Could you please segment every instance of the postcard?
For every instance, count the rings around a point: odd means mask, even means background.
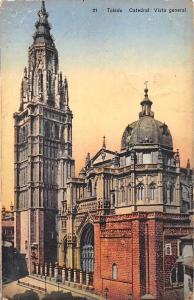
[[[193,53],[192,0],[120,0],[71,0],[28,0],[1,1],[0,13],[1,75],[1,172],[2,284],[2,299],[16,300],[31,299],[108,299],[112,300],[169,299],[193,299],[193,219],[193,194],[194,188],[193,153]]]

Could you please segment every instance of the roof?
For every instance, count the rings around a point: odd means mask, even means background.
[[[166,124],[154,119],[152,116],[143,116],[138,120],[128,125],[125,130],[122,137],[121,145],[121,149],[123,149],[131,145],[140,144],[158,144],[162,146],[166,146],[170,148],[173,148],[173,144],[172,137],[167,125]]]

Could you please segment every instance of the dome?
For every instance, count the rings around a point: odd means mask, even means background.
[[[152,103],[147,94],[148,90],[149,89],[145,89],[145,99],[141,102],[142,110],[139,115],[139,120],[132,123],[127,126],[123,134],[121,144],[121,149],[124,149],[130,146],[138,144],[158,144],[165,147],[173,149],[173,144],[172,137],[167,125],[161,122],[154,119],[154,114],[151,110]]]

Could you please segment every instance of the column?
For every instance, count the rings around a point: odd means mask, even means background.
[[[36,275],[39,275],[39,265],[40,264],[36,263]]]
[[[55,281],[58,281],[58,263],[55,263],[54,273],[54,277]]]
[[[49,276],[51,280],[52,277],[52,264],[50,262],[49,269]]]
[[[66,270],[64,266],[62,269],[62,283],[65,284],[65,283],[66,275],[65,277],[66,273]]]
[[[89,274],[90,273],[86,272],[86,286],[89,286]]]
[[[46,277],[47,275],[47,264],[46,262],[44,268],[45,268],[44,272],[45,271],[44,273]]]
[[[36,274],[36,263],[33,263],[33,274]]]
[[[40,274],[42,278],[43,272],[43,265],[41,263],[40,268]]]
[[[76,275],[76,270],[74,268],[74,283],[76,283],[77,275],[76,277],[77,273]]]
[[[79,269],[80,269],[80,247],[77,247],[76,250],[76,268]]]
[[[81,286],[83,282],[83,275],[81,269],[80,271],[80,282]]]
[[[70,284],[71,280],[71,269],[68,269],[68,281]]]

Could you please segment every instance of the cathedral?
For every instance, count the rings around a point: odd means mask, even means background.
[[[143,99],[140,103],[140,112],[137,120],[127,125],[121,137],[121,146],[116,153],[106,147],[106,141],[104,136],[101,149],[92,157],[88,153],[83,167],[77,177],[75,173],[75,162],[72,156],[72,122],[73,116],[70,106],[67,80],[59,70],[58,53],[51,33],[44,1],[42,1],[33,37],[33,42],[28,51],[28,66],[24,68],[23,78],[21,83],[20,104],[19,110],[14,114],[15,146],[15,202],[14,206],[15,234],[14,242],[17,249],[25,255],[29,273],[56,274],[62,272],[62,281],[82,285],[89,286],[98,294],[114,300],[137,299],[172,299],[173,290],[181,288],[183,284],[183,267],[177,260],[181,253],[181,237],[190,234],[192,230],[191,223],[193,207],[193,183],[194,177],[188,160],[186,168],[181,168],[179,151],[173,149],[173,140],[167,124],[156,120],[152,108],[152,102],[149,97],[147,85],[145,86]]]

